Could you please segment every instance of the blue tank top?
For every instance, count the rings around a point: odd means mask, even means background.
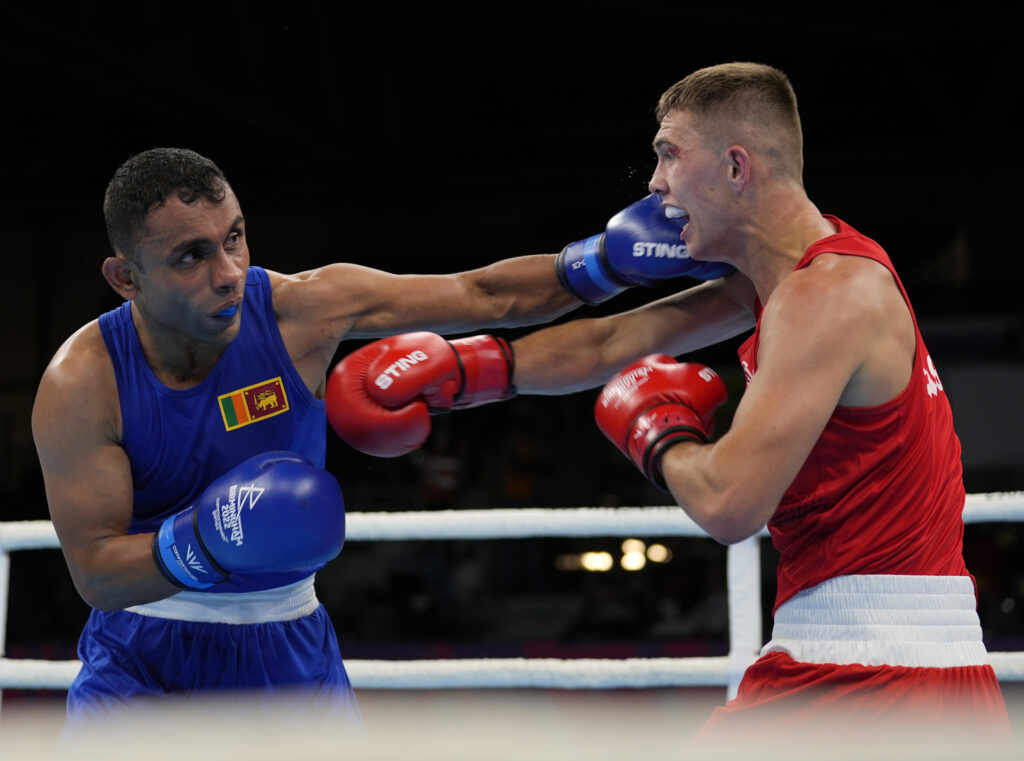
[[[269,278],[263,269],[253,266],[248,269],[238,337],[229,344],[209,375],[194,387],[182,390],[169,388],[157,379],[145,358],[131,315],[131,301],[101,316],[98,323],[115,368],[122,420],[122,444],[131,462],[134,491],[133,513],[129,533],[155,532],[164,519],[191,505],[207,484],[253,455],[272,450],[288,450],[304,456],[320,467],[324,466],[326,442],[325,404],[309,391],[286,352],[274,314]],[[213,592],[239,592],[283,586],[310,575],[319,565],[293,572],[236,576],[207,590]]]

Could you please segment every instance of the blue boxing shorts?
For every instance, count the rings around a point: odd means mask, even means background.
[[[313,576],[285,588],[238,594],[215,594],[184,592],[156,603],[110,612],[92,611],[79,641],[78,654],[83,666],[68,692],[64,739],[100,722],[155,714],[168,700],[195,698],[214,700],[219,705],[244,704],[246,711],[267,709],[266,714],[276,722],[322,721],[361,729],[361,718],[356,698],[344,666],[334,628],[313,590]]]

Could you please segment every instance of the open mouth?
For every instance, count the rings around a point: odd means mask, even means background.
[[[226,307],[214,315],[216,318],[225,319],[229,319],[233,318],[240,308],[240,304],[236,303]]]
[[[671,206],[665,206],[666,218],[676,220],[682,229],[681,236],[685,233],[689,223],[689,213],[684,209]]]

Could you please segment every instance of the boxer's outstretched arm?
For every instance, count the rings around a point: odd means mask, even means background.
[[[422,331],[381,339],[351,352],[333,368],[326,386],[327,417],[338,435],[357,450],[377,456],[399,456],[421,446],[431,431],[430,414],[502,400],[519,393],[568,393],[601,384],[637,356],[664,350],[679,354],[734,335],[753,324],[753,317],[736,294],[749,295],[749,281],[737,273],[724,280],[711,281],[678,295],[615,317],[575,321],[537,332],[510,345],[498,337],[476,336],[449,342],[439,335]]]
[[[446,333],[461,333],[487,328],[520,326],[545,323],[579,306],[581,302],[561,285],[556,274],[554,254],[510,258],[478,269],[449,274],[395,274],[359,265],[340,263],[293,275],[273,274],[275,308],[280,320],[321,324],[328,331],[335,344],[343,338],[370,338],[418,330]]]
[[[566,246],[559,255],[521,256],[498,261],[483,268],[443,275],[398,275],[350,264],[336,264],[288,277],[280,276],[275,284],[275,307],[283,320],[300,312],[334,327],[329,331],[340,341],[343,337],[368,338],[419,330],[443,333],[468,332],[486,328],[523,326],[548,322],[580,305],[580,301],[597,304],[634,285],[650,285],[662,279],[685,276],[707,281],[734,271],[729,265],[691,260],[680,237],[681,221],[668,218],[658,196],[650,196],[613,215],[604,232]]]
[[[657,353],[679,356],[733,337],[753,327],[756,295],[750,281],[740,272],[724,278],[709,281],[630,311],[599,318],[573,320],[533,332],[513,342],[515,361],[514,384],[519,394],[564,394],[600,386],[625,366],[645,355]]]
[[[442,275],[416,274],[400,275],[353,264],[340,263],[293,275],[271,273],[275,309],[286,346],[312,391],[320,392],[319,381],[343,338],[373,338],[415,331],[455,334],[487,329],[507,328],[548,323],[586,302],[594,305],[636,285],[650,285],[664,279],[684,276],[707,281],[733,271],[729,265],[691,260],[680,237],[682,224],[667,217],[658,197],[651,195],[613,216],[602,233],[566,246],[559,255],[516,256],[473,270]]]
[[[555,270],[555,254],[512,258],[480,269],[448,275],[397,275],[353,264],[337,264],[295,275],[271,274],[274,306],[284,343],[299,372],[312,392],[322,396],[327,371],[343,338],[372,338],[413,331],[425,331],[448,334],[548,322],[582,304],[560,285]]]

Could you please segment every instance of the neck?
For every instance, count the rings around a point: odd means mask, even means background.
[[[756,215],[749,225],[741,269],[748,275],[756,288],[761,304],[766,303],[768,298],[782,280],[793,272],[809,247],[815,242],[836,232],[834,225],[824,218],[802,191]]]
[[[159,381],[170,388],[180,390],[196,386],[210,374],[227,345],[215,345],[199,343],[182,334],[155,324],[144,316],[133,302],[131,313],[142,350],[146,360]]]

